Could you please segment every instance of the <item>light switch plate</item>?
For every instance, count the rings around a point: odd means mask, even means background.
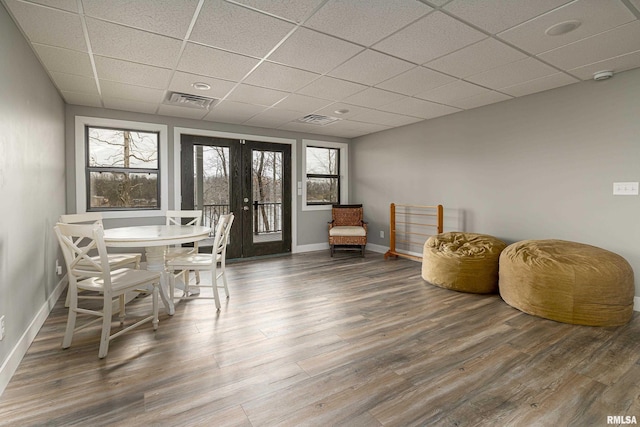
[[[613,184],[613,195],[639,195],[639,182],[617,182]]]

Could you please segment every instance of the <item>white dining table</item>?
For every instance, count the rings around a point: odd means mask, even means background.
[[[165,256],[168,246],[199,241],[209,238],[212,228],[203,226],[173,225],[147,225],[143,226],[131,226],[107,229],[104,230],[104,238],[106,246],[123,248],[144,247],[146,258],[146,269],[161,272],[160,295],[168,314],[173,315],[175,311],[173,295],[169,295],[169,274],[166,269]]]

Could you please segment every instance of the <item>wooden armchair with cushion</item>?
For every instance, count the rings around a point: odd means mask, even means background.
[[[356,248],[360,249],[362,257],[364,257],[367,238],[367,224],[363,219],[363,208],[361,204],[356,205],[333,205],[332,210],[332,220],[329,224],[329,240],[331,257],[333,255],[337,246],[341,246],[349,249]]]

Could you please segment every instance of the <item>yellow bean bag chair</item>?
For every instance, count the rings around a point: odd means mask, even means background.
[[[424,246],[422,269],[422,278],[429,283],[444,288],[462,292],[477,293],[484,294],[498,292],[498,266],[500,253],[507,245],[502,241],[492,236],[481,234],[457,232],[449,232],[429,237]]]
[[[560,240],[527,240],[512,244],[503,251],[500,258],[499,287],[500,294],[506,303],[526,313],[565,323],[595,326],[615,326],[627,323],[632,318],[634,290],[634,277],[632,268],[624,258],[612,252],[596,247],[579,243]]]

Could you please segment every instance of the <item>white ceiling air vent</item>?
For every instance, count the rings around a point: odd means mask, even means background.
[[[334,117],[315,114],[309,114],[297,120],[299,122],[310,124],[319,125],[324,126],[322,125],[327,125],[336,121],[341,120],[341,119]]]
[[[176,105],[186,107],[202,109],[209,109],[218,99],[196,95],[189,94],[176,92],[170,92],[169,96],[165,104]]]

